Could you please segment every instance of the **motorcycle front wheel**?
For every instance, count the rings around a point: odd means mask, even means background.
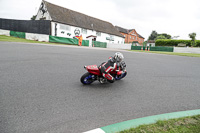
[[[116,80],[120,80],[126,76],[127,74],[127,72],[124,73],[119,76],[116,76],[115,78]]]
[[[96,80],[96,76],[88,72],[86,73],[82,76],[80,80],[82,84],[87,85],[88,85],[95,81]]]

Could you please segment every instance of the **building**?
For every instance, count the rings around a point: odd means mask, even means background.
[[[147,46],[155,47],[155,40],[148,40],[147,42]]]
[[[127,29],[117,26],[115,26],[118,31],[125,37],[125,43],[129,43],[138,42],[141,46],[143,43],[145,38],[141,36],[141,35],[137,33],[135,29],[129,29],[131,30]]]
[[[90,40],[90,44],[92,40],[102,42],[113,43],[117,43],[121,44],[124,43],[124,37],[120,33],[111,23],[80,13],[66,8],[55,5],[46,1],[42,1],[38,12],[36,18],[36,20],[50,20],[51,22],[51,35],[54,36],[64,37],[69,38],[73,38],[73,37],[82,35],[84,40]]]

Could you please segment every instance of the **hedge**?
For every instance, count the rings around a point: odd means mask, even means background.
[[[183,43],[187,45],[185,46],[191,46],[191,40],[178,40],[164,39],[158,39],[157,41],[156,39],[155,45],[158,46],[176,46],[180,43]],[[200,47],[200,40],[196,40],[196,47]]]

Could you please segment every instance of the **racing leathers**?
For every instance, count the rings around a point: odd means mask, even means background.
[[[103,77],[107,79],[110,83],[112,83],[116,80],[115,79],[110,73],[110,72],[114,71],[118,72],[119,70],[119,66],[120,64],[119,63],[115,61],[113,57],[111,57],[108,61],[108,62],[102,64],[100,67],[101,72]]]

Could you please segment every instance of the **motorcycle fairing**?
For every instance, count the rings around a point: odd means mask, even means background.
[[[87,69],[89,73],[100,76],[102,75],[97,65],[90,65],[85,68]]]

